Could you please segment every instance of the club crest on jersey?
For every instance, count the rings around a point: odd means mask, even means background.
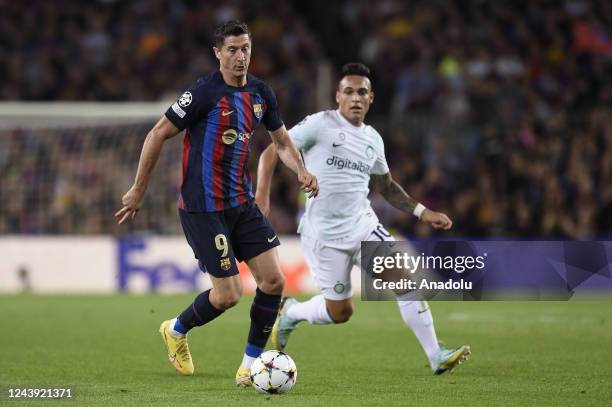
[[[345,133],[341,132],[339,133],[339,137],[342,141],[346,140],[346,136]]]
[[[263,115],[263,111],[262,106],[261,104],[254,104],[253,107],[253,111],[257,119],[261,119]]]
[[[222,258],[220,261],[220,268],[225,271],[229,270],[231,267],[231,263],[230,259],[226,257],[227,258]]]
[[[181,95],[181,96],[178,101],[178,104],[182,107],[186,107],[190,105],[192,101],[193,98],[191,92],[187,91]]]
[[[372,146],[368,145],[368,147],[366,149],[366,156],[370,159],[374,158],[375,154],[374,148]]]

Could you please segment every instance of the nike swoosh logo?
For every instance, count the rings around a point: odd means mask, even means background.
[[[333,148],[334,147],[338,147],[343,145],[344,144],[340,144],[332,143]]]
[[[221,115],[225,117],[226,116],[227,116],[233,113],[235,111],[233,110],[229,111],[223,111],[222,110]]]
[[[426,308],[426,309],[418,311],[418,314],[420,314],[425,312],[429,310],[429,308]]]
[[[271,238],[269,238],[266,240],[270,243],[276,239],[277,237],[277,235],[275,235]]]
[[[178,364],[181,368],[182,366],[178,360],[176,358],[176,352],[173,356],[169,353],[167,353],[168,359],[171,362],[169,363],[173,363],[176,361],[177,365]],[[166,346],[167,351],[169,350],[168,345],[168,343],[166,335],[167,335],[165,331],[163,334],[163,336],[164,342]]]

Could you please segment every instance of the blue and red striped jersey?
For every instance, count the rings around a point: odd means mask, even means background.
[[[278,109],[276,97],[270,86],[252,75],[247,75],[247,84],[242,87],[234,87],[226,84],[219,70],[211,74],[197,80],[164,114],[180,130],[185,129],[182,163],[183,177],[179,199],[179,207],[190,212],[209,212],[220,211],[234,207],[254,199],[251,179],[247,165],[250,149],[250,140],[256,128],[263,123],[269,131],[275,131],[283,125]]]

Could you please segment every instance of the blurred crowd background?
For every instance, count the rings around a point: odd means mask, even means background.
[[[344,62],[359,61],[371,66],[376,100],[366,121],[376,127],[385,139],[387,156],[394,178],[426,206],[448,213],[455,222],[451,235],[479,237],[496,236],[592,238],[612,235],[612,2],[587,0],[508,2],[478,1],[260,1],[114,0],[49,2],[36,0],[25,3],[0,0],[0,74],[4,78],[0,91],[1,101],[171,101],[198,77],[218,67],[211,49],[214,27],[230,19],[244,19],[252,30],[254,42],[250,71],[270,83],[275,90],[288,128],[324,106],[317,105],[315,86],[319,65],[329,62],[336,74]],[[112,217],[133,178],[142,142],[151,124],[109,125],[46,129],[17,128],[0,132],[0,233],[115,234],[135,231],[166,234],[180,233],[176,204],[180,174],[180,138],[168,142],[136,223],[119,228]],[[302,203],[293,174],[279,165],[273,190],[271,219],[279,233],[294,233]],[[397,234],[425,236],[435,232],[372,195],[372,202],[382,222]],[[258,153],[270,142],[264,131],[258,131],[250,161],[254,178]],[[327,108],[333,107],[333,85]]]

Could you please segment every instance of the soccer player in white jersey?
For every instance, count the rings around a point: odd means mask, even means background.
[[[383,140],[374,128],[364,123],[364,119],[374,98],[369,69],[361,63],[349,63],[343,67],[336,95],[338,110],[323,111],[309,116],[289,131],[293,143],[302,151],[306,167],[318,178],[320,188],[319,197],[307,200],[305,211],[298,228],[303,246],[305,258],[315,282],[322,293],[302,303],[292,298],[283,299],[282,310],[273,329],[271,339],[273,348],[284,349],[290,334],[300,322],[307,321],[312,324],[346,323],[353,313],[352,291],[350,275],[353,266],[360,265],[361,241],[384,241],[395,240],[380,223],[368,200],[370,183],[393,206],[405,212],[413,214],[435,228],[449,230],[453,224],[447,215],[426,208],[411,197],[392,178],[386,161]],[[414,333],[425,351],[435,375],[451,370],[468,357],[470,350],[468,345],[449,350],[438,343],[430,309],[425,301],[405,300],[399,294],[398,301],[401,317]],[[271,180],[278,158],[275,147],[272,143],[262,154],[259,162],[256,201],[263,213],[267,215],[270,209],[269,199]]]

